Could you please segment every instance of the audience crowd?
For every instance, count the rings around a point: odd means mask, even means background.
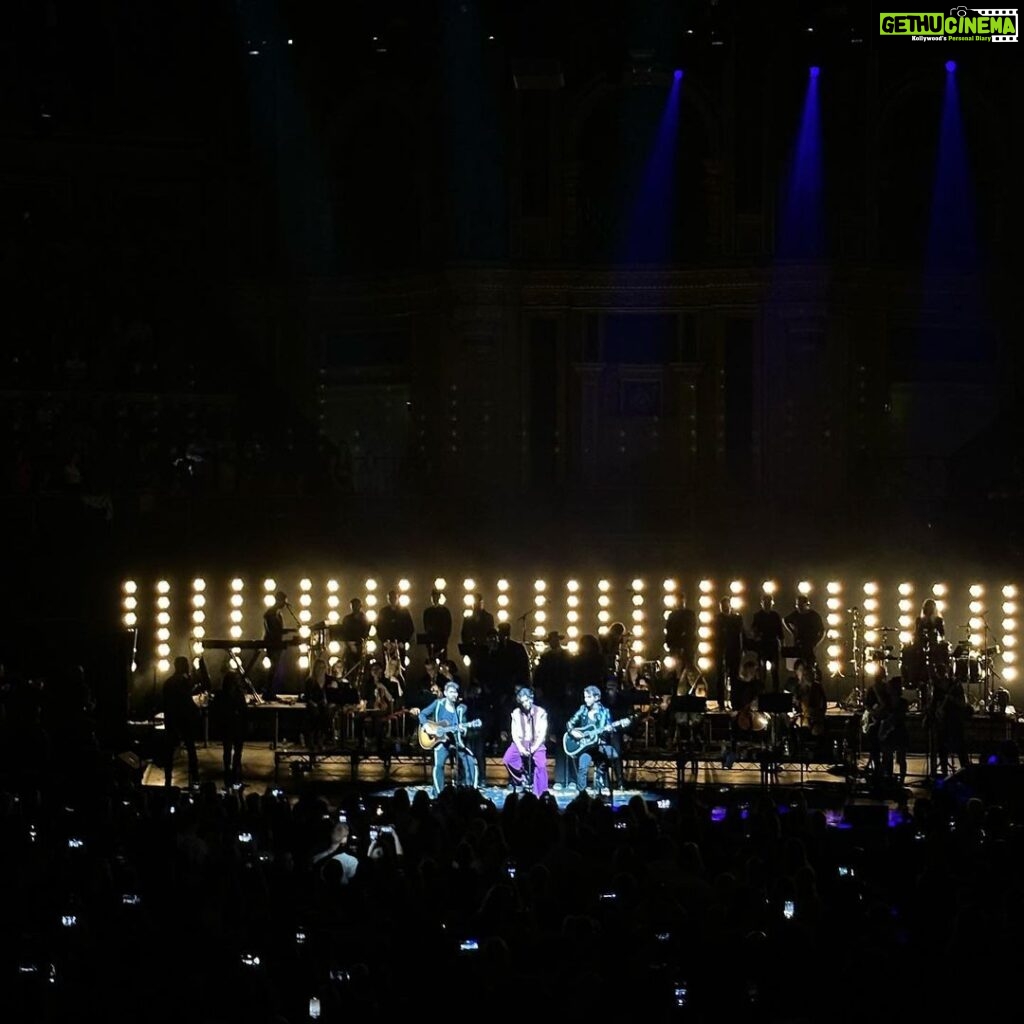
[[[445,789],[436,801],[418,789],[380,798],[354,787],[327,795],[301,783],[295,795],[206,781],[189,790],[143,786],[138,761],[103,750],[86,731],[66,730],[61,759],[18,736],[32,719],[48,735],[46,704],[7,687],[3,704],[3,783],[0,795],[4,972],[0,1018],[11,1021],[63,1021],[94,1013],[105,1020],[298,1022],[449,1015],[499,1021],[539,1015],[574,1019],[725,1020],[740,1012],[757,1021],[853,1020],[867,1014],[936,1016],[1001,1006],[1015,954],[1013,935],[1022,908],[1019,823],[1003,804],[949,785],[879,817],[831,805],[832,790],[685,787],[657,803],[638,796],[616,809],[582,793],[562,810],[551,795],[509,795],[500,809],[476,790]]]

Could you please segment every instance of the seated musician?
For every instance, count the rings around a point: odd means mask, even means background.
[[[610,711],[601,701],[601,689],[591,684],[584,689],[584,702],[568,720],[566,731],[576,740],[593,737],[593,741],[581,748],[576,756],[576,788],[581,792],[586,790],[590,766],[594,765],[594,789],[599,796],[602,790],[609,788],[619,763],[618,749],[609,739],[614,727]]]
[[[433,701],[419,712],[418,719],[422,727],[440,726],[445,732],[444,739],[433,748],[433,796],[439,796],[445,785],[444,772],[446,763],[450,760],[456,761],[460,785],[477,787],[477,765],[463,739],[468,728],[466,706],[460,699],[461,688],[453,678],[448,678],[444,685],[443,696]]]
[[[672,731],[672,738],[675,743],[692,743],[705,740],[705,723],[706,717],[704,712],[676,710],[673,715],[673,720],[667,725]],[[705,677],[694,660],[692,659],[680,667],[675,683],[675,691],[664,706],[667,711],[671,706],[671,697],[689,697],[708,698],[708,685]]]
[[[375,751],[384,758],[385,770],[390,764],[390,737],[395,716],[402,713],[404,705],[404,691],[401,681],[400,663],[394,653],[389,650],[383,662],[378,657],[372,657],[369,663],[369,674],[363,682],[361,691],[363,716],[357,724],[356,735],[362,748],[368,735]]]
[[[303,684],[302,701],[305,706],[304,732],[311,749],[322,750],[332,736],[330,721],[331,710],[327,700],[326,684],[328,675],[328,666],[325,658],[315,658],[309,674]]]
[[[795,707],[794,715],[795,733],[800,752],[806,762],[808,752],[824,737],[826,729],[827,694],[816,669],[801,659],[797,659],[794,664],[794,676],[787,684],[787,688],[792,694]]]
[[[442,684],[444,680],[441,676],[438,661],[434,658],[429,656],[425,659],[423,673],[409,698],[411,703],[410,710],[416,713],[437,698],[443,696]]]
[[[761,742],[768,724],[767,717],[756,708],[757,699],[763,689],[763,682],[760,663],[756,653],[748,651],[742,657],[736,680],[732,688],[732,702],[734,709],[730,721],[730,737],[731,753],[735,755],[739,740]]]
[[[547,712],[534,704],[534,692],[528,686],[519,687],[516,695],[517,707],[511,714],[511,743],[502,757],[510,778],[513,792],[519,788],[530,789],[538,797],[548,790],[548,775],[545,743],[548,727]]]

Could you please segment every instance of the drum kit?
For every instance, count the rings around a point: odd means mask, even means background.
[[[966,687],[974,685],[983,687],[983,692],[988,692],[994,671],[995,656],[1001,652],[998,645],[974,647],[967,635],[954,645],[944,639],[927,646],[914,642],[900,645],[884,642],[885,636],[899,632],[898,627],[880,627],[875,632],[882,634],[883,641],[864,648],[864,670],[874,665],[873,674],[883,673],[890,674],[889,664],[897,662],[904,686],[912,688],[931,681],[937,675],[948,675]]]

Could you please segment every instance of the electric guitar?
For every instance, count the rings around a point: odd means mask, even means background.
[[[633,719],[626,717],[610,723],[601,729],[592,725],[578,727],[583,734],[579,737],[572,736],[573,729],[568,729],[563,736],[563,748],[568,756],[577,757],[585,750],[597,744],[603,734],[617,729],[627,727]]]
[[[418,741],[421,749],[432,750],[454,734],[457,742],[461,745],[461,733],[470,728],[478,728],[483,724],[480,718],[453,725],[441,722],[435,722],[429,721],[418,728]]]

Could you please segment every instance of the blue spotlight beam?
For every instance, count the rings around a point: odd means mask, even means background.
[[[670,256],[675,207],[675,171],[679,122],[679,111],[683,72],[676,69],[661,119],[654,145],[644,171],[627,229],[626,258],[628,262],[666,261]]]
[[[818,93],[820,70],[817,66],[810,68],[799,130],[791,166],[788,186],[778,238],[778,256],[785,259],[817,259],[824,253],[822,139]]]

